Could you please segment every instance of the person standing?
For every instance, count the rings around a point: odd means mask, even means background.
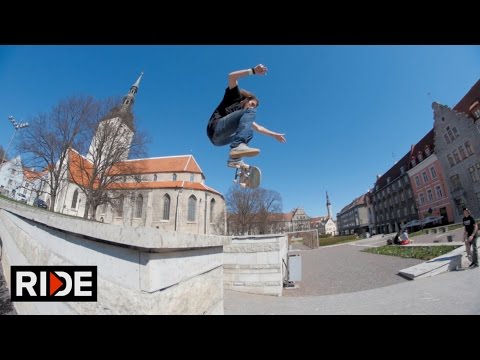
[[[466,249],[467,255],[472,261],[468,268],[474,268],[479,266],[478,262],[477,241],[477,236],[478,226],[471,214],[469,209],[465,207],[463,210],[464,217],[463,218],[463,223],[465,228],[464,233],[464,238]]]

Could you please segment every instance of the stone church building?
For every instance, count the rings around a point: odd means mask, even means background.
[[[122,159],[131,168],[140,169],[138,173],[124,175],[123,182],[113,184],[109,191],[113,191],[116,199],[114,206],[105,204],[99,206],[96,212],[96,221],[120,225],[142,226],[193,234],[226,234],[226,216],[225,201],[223,195],[205,184],[205,177],[193,154],[139,159]],[[55,211],[61,213],[80,217],[84,215],[86,199],[83,193],[73,180],[79,174],[74,165],[79,160],[91,163],[97,135],[95,135],[88,153],[85,157],[73,149],[68,150],[68,169],[63,180],[64,185],[56,200]],[[125,143],[130,145],[135,131],[131,111],[143,72],[123,100],[122,105],[117,109],[112,109],[109,116],[100,123],[99,128],[101,130],[103,121],[120,127]],[[45,200],[49,204],[50,199]]]

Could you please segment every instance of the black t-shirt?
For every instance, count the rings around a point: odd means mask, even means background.
[[[221,118],[233,112],[242,108],[240,104],[245,97],[241,96],[240,90],[238,86],[231,89],[227,87],[223,99],[212,114],[209,120],[207,127],[207,136],[211,139],[213,135],[216,122]]]
[[[473,234],[475,221],[473,217],[470,214],[468,217],[464,217],[463,219],[463,223],[467,232],[467,235],[468,237],[472,235]]]

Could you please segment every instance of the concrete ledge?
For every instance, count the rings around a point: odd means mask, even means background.
[[[456,270],[462,266],[462,260],[464,249],[464,247],[460,247],[451,251],[451,252],[425,262],[399,271],[399,274],[409,279],[413,280],[419,278],[434,276],[444,272]]]
[[[61,214],[19,203],[6,200],[0,198],[0,208],[13,214],[51,227],[60,230],[105,241],[137,248],[160,249],[178,249],[208,247],[228,245],[231,237],[214,235],[202,235],[182,233],[157,229],[148,227],[130,227],[96,222],[76,217],[66,216]]]

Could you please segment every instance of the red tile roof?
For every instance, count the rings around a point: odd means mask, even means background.
[[[470,109],[470,107],[475,101],[480,100],[480,80],[478,80],[467,93],[457,104],[453,109],[454,111],[465,113],[471,116]]]

